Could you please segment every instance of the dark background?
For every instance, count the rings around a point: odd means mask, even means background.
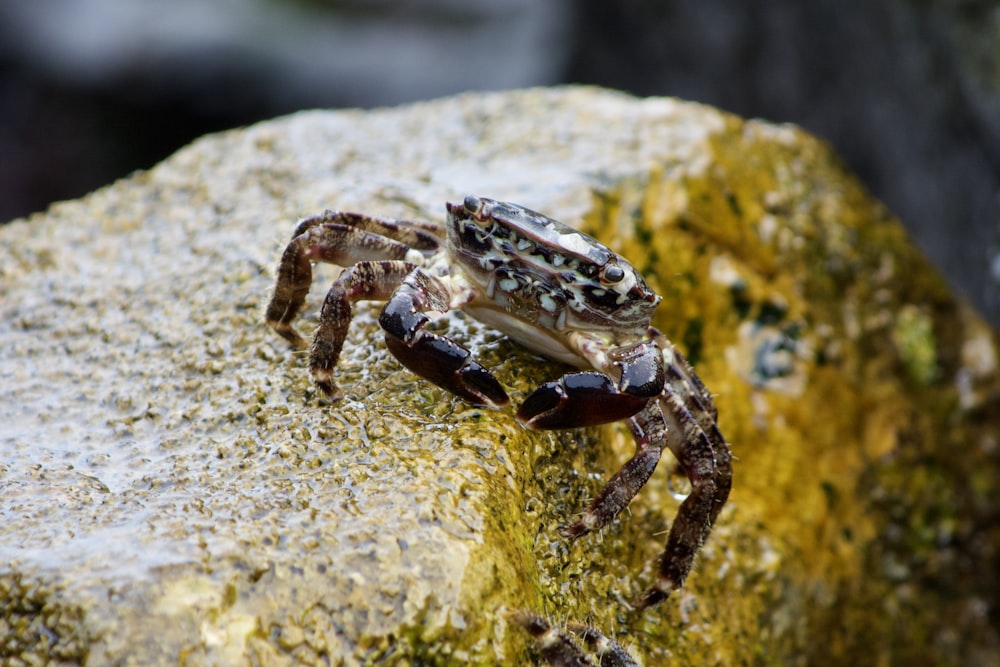
[[[172,0],[0,0],[0,222],[45,209],[52,201],[77,197],[136,169],[149,167],[199,135],[306,108],[387,105],[461,92],[574,82],[599,84],[643,95],[669,95],[705,102],[745,116],[797,123],[830,141],[875,194],[888,204],[951,281],[996,324],[1000,321],[1000,4],[995,0],[914,1],[860,0],[641,1],[637,0]]]

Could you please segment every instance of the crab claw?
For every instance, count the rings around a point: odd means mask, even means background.
[[[473,359],[469,350],[445,337],[421,331],[413,340],[407,343],[387,332],[385,340],[390,352],[409,370],[472,403],[495,409],[504,407],[510,402],[507,394],[491,372]]]
[[[534,430],[571,428],[609,423],[630,417],[642,409],[650,400],[650,396],[639,396],[621,392],[609,376],[596,372],[579,372],[565,375],[557,381],[545,383],[528,396],[519,408],[516,419],[525,427]]]

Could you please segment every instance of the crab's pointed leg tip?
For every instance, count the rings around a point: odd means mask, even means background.
[[[317,382],[317,386],[321,391],[325,400],[331,402],[335,402],[340,401],[343,397],[342,391],[334,383],[329,383]]]
[[[669,596],[670,590],[664,590],[658,586],[649,589],[637,600],[633,604],[637,611],[641,612],[659,604],[666,600]]]
[[[592,514],[586,513],[583,518],[569,525],[560,527],[558,532],[564,537],[570,539],[576,539],[585,535],[593,530],[595,517]]]
[[[550,624],[543,618],[537,614],[523,610],[516,610],[510,613],[510,618],[535,638],[539,637],[551,629]]]

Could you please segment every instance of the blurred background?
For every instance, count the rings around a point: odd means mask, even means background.
[[[138,169],[149,167],[199,135],[306,108],[389,105],[472,90],[491,90],[571,82],[598,84],[642,95],[670,95],[711,104],[741,115],[798,124],[828,140],[874,192],[902,219],[922,247],[951,280],[996,326],[1000,313],[1000,0],[770,0],[685,2],[673,0],[0,0],[0,222],[45,209],[53,201],[76,197]]]

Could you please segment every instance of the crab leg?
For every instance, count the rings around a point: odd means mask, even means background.
[[[408,276],[385,305],[379,319],[380,324],[384,330],[387,348],[409,370],[475,404],[496,408],[506,406],[509,401],[507,394],[491,372],[475,361],[468,349],[446,337],[426,331],[425,326],[430,319],[426,312],[444,312],[453,307],[453,301],[460,302],[471,295],[453,294],[449,285],[427,272],[419,269]]]
[[[399,242],[410,248],[425,251],[432,251],[437,249],[443,239],[443,228],[438,224],[425,221],[381,218],[357,213],[332,211],[328,210],[321,215],[309,217],[299,222],[292,234],[293,239],[303,234],[313,227],[325,225],[336,225],[370,233]],[[366,258],[349,254],[348,261],[359,261]]]
[[[312,261],[320,261],[346,266],[361,261],[401,260],[418,261],[423,258],[423,252],[431,252],[439,247],[440,239],[435,235],[436,225],[412,221],[388,220],[350,213],[329,212],[307,219],[299,223],[279,263],[275,290],[266,312],[266,322],[278,333],[296,347],[303,348],[308,344],[292,325],[303,305],[312,281]]]
[[[357,263],[345,269],[330,287],[321,309],[319,321],[310,350],[310,371],[317,386],[332,400],[340,399],[342,394],[333,379],[333,371],[339,358],[353,314],[353,303],[360,300],[386,300],[416,266],[403,261],[371,261]]]
[[[690,480],[693,489],[680,507],[661,557],[657,583],[646,592],[637,604],[644,608],[658,603],[682,585],[692,566],[694,557],[707,537],[730,492],[732,475],[730,451],[715,423],[716,409],[710,395],[679,351],[657,330],[649,328],[651,342],[617,351],[612,355],[619,367],[622,380],[616,389],[608,376],[596,373],[569,374],[556,383],[545,385],[526,399],[519,413],[537,413],[525,420],[529,426],[547,428],[603,423],[600,419],[608,414],[608,408],[600,406],[599,392],[594,381],[593,400],[577,385],[581,376],[604,377],[607,386],[618,391],[616,408],[625,405],[626,386],[639,395],[653,386],[661,387],[661,395],[652,401],[645,397],[645,406],[632,415],[628,426],[636,441],[636,452],[607,483],[578,521],[560,530],[565,537],[576,538],[606,525],[627,507],[655,470],[665,447],[669,447]],[[596,406],[597,416],[588,413],[586,409],[591,399]],[[651,363],[650,350],[654,350],[661,363]]]
[[[731,486],[732,473],[730,452],[718,429],[714,427],[704,430],[676,393],[668,391],[654,405],[656,409],[644,411],[635,420],[647,429],[651,438],[663,442],[671,449],[691,483],[691,491],[681,505],[671,527],[665,548],[660,560],[657,582],[641,596],[637,604],[641,608],[652,606],[664,600],[673,591],[682,586],[693,564],[694,557],[708,536],[721,509],[728,497]]]
[[[596,663],[583,649],[574,637],[565,631],[553,626],[544,618],[534,613],[520,611],[513,614],[513,619],[535,639],[535,650],[539,657],[555,667],[596,667]],[[599,659],[599,667],[639,667],[637,663],[620,644],[610,639],[594,628],[583,624],[575,623],[569,625],[567,629],[579,638]]]
[[[594,499],[579,520],[560,529],[561,535],[574,539],[594,530],[600,529],[612,520],[631,502],[648,480],[656,468],[661,456],[662,449],[643,426],[648,420],[645,416],[636,416],[629,420],[628,426],[636,441],[637,449],[632,458],[622,466],[620,470],[612,476],[599,494]],[[642,413],[654,412],[660,408],[653,401]]]
[[[649,327],[648,334],[652,340],[662,352],[664,360],[664,367],[672,370],[666,379],[678,395],[690,395],[690,399],[686,404],[691,413],[705,430],[714,426],[718,417],[717,409],[710,393],[695,373],[687,359],[679,352],[674,344],[656,328]]]

